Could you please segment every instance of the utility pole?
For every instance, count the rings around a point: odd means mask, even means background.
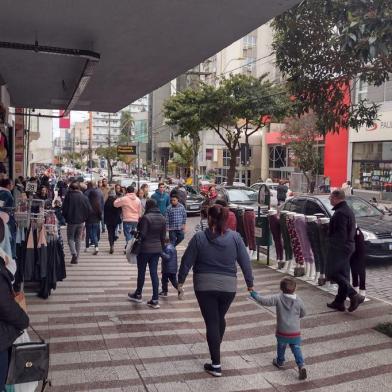
[[[88,145],[89,163],[89,167],[91,170],[92,166],[92,113],[90,110],[89,115],[89,134]]]

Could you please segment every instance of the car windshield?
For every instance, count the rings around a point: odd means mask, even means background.
[[[376,208],[367,202],[361,199],[353,197],[345,198],[348,205],[353,211],[356,218],[365,217],[381,217],[383,214]],[[324,204],[327,208],[332,216],[334,212],[330,203],[329,200],[325,200]]]
[[[244,189],[227,189],[227,191],[229,195],[229,199],[231,203],[247,203],[257,201],[257,197],[258,193],[252,189],[246,188]]]

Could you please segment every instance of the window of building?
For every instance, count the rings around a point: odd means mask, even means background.
[[[269,164],[270,169],[285,167],[286,165],[286,161],[287,151],[286,147],[277,145],[278,146],[274,146],[270,147],[270,151]]]
[[[213,149],[206,149],[206,153],[205,158],[206,161],[213,161],[214,151]]]
[[[368,85],[367,83],[362,81],[358,81],[356,85],[356,102],[359,102],[360,100],[367,99],[372,102],[379,103],[385,102],[392,101],[392,80],[389,80],[379,86]],[[392,78],[392,74],[389,76]]]

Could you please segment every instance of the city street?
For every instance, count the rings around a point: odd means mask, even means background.
[[[123,240],[116,244],[115,255],[109,256],[105,233],[100,244],[100,254],[82,253],[79,265],[70,266],[67,246],[67,277],[46,301],[29,295],[27,302],[31,322],[51,344],[51,391],[232,391],[291,392],[307,390],[317,392],[344,391],[366,392],[373,390],[380,392],[389,392],[392,379],[392,344],[389,338],[373,330],[374,325],[391,319],[392,309],[390,305],[373,300],[368,302],[353,314],[331,312],[325,306],[331,295],[298,280],[298,293],[306,304],[308,316],[302,323],[305,355],[309,377],[308,381],[299,383],[293,359],[288,355],[288,363],[283,371],[276,370],[271,363],[275,351],[274,323],[274,310],[258,306],[247,299],[247,292],[241,275],[236,299],[228,314],[228,326],[223,345],[222,361],[224,377],[212,378],[202,370],[203,363],[209,359],[204,326],[192,289],[192,278],[188,277],[185,287],[186,295],[184,301],[178,301],[174,290],[169,290],[169,297],[161,301],[161,309],[155,310],[128,302],[126,295],[136,286],[136,267],[127,263],[122,252]],[[256,289],[266,294],[277,291],[281,274],[263,266],[255,269]],[[151,293],[151,284],[147,277],[143,300],[148,300]],[[189,221],[187,238],[198,219],[192,217]],[[184,246],[179,245],[179,252],[183,251]]]

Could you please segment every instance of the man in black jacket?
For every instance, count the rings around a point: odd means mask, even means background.
[[[356,292],[350,283],[350,258],[355,250],[355,241],[356,223],[354,213],[345,201],[345,192],[341,189],[337,189],[332,192],[330,196],[330,202],[333,207],[334,213],[330,221],[329,229],[328,244],[327,269],[327,277],[338,284],[338,292],[335,299],[332,303],[327,304],[328,307],[341,311],[345,311],[345,301],[348,296],[351,302],[348,310],[351,312],[357,309],[360,304],[363,303],[365,298]]]
[[[4,391],[4,385],[6,381],[8,369],[8,350],[19,336],[23,330],[27,328],[29,324],[29,318],[22,308],[14,301],[13,292],[11,281],[12,276],[5,266],[4,260],[0,257],[0,391]]]
[[[71,264],[77,264],[80,251],[81,241],[81,236],[84,224],[89,217],[92,210],[88,199],[80,190],[78,182],[72,182],[67,193],[63,203],[62,212],[67,225],[67,238],[70,251],[72,255]]]

